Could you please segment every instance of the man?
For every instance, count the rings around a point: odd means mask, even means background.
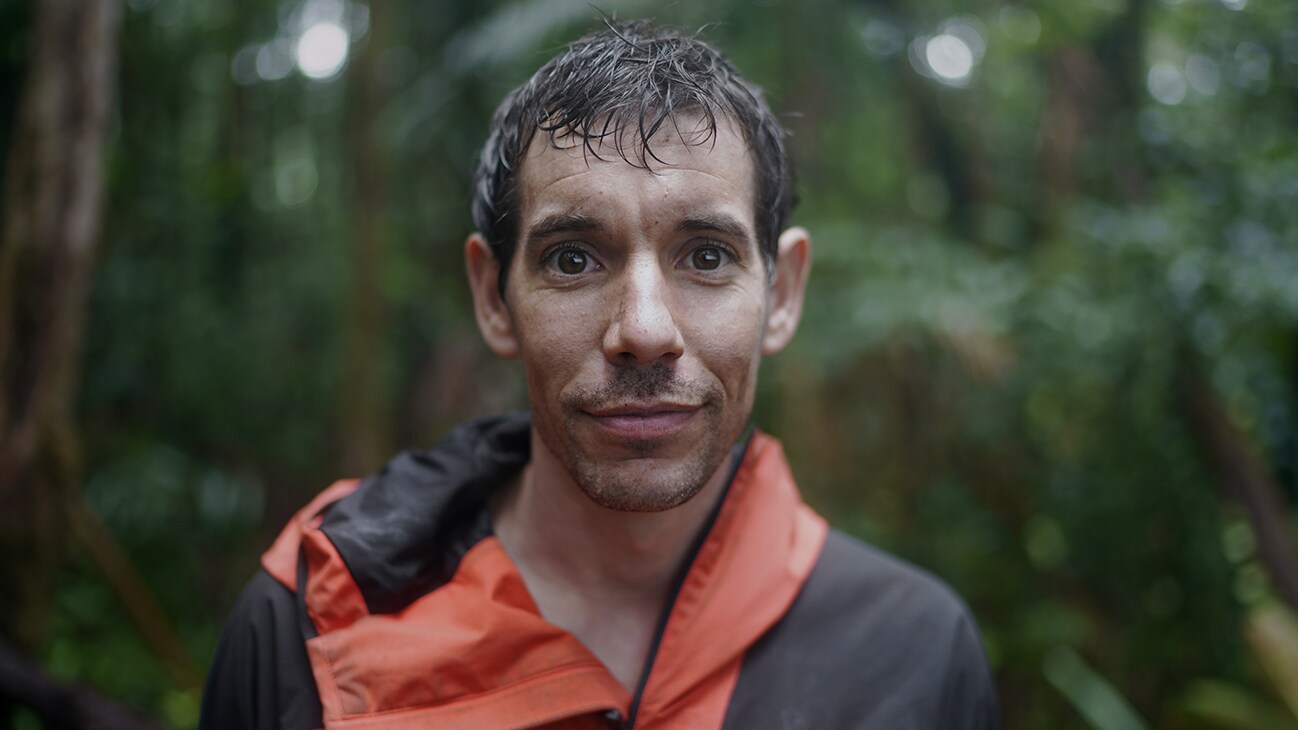
[[[483,152],[465,258],[479,330],[496,355],[522,360],[531,412],[464,424],[428,452],[403,454],[365,481],[337,483],[299,513],[271,549],[233,614],[209,679],[202,724],[205,728],[771,728],[995,728],[995,696],[973,623],[958,600],[936,580],[835,532],[801,502],[777,441],[748,428],[760,358],[783,350],[797,328],[810,261],[809,234],[783,225],[792,203],[780,126],[756,90],[708,45],[641,24],[623,24],[580,40],[502,102]]]

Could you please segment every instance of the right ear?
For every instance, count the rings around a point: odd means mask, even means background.
[[[474,303],[476,321],[486,344],[497,355],[504,358],[512,358],[518,355],[519,349],[510,313],[499,286],[501,264],[481,234],[476,231],[468,237],[465,246],[465,257],[466,269]]]

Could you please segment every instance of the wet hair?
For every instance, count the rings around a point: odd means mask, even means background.
[[[543,66],[525,83],[508,94],[495,112],[475,176],[472,210],[474,223],[501,264],[499,286],[502,293],[518,237],[518,177],[523,159],[537,133],[546,134],[551,145],[563,138],[581,139],[587,153],[599,157],[596,149],[606,138],[625,162],[648,170],[658,159],[649,142],[662,127],[687,117],[685,143],[699,146],[715,142],[720,118],[734,123],[750,148],[755,172],[755,228],[768,273],[772,272],[778,237],[795,201],[783,141],[785,131],[769,108],[760,89],[744,79],[721,53],[697,38],[653,27],[648,21],[607,22],[607,28],[578,40]]]

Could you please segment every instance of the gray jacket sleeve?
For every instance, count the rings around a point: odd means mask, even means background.
[[[199,725],[200,730],[312,730],[323,727],[321,706],[306,651],[298,603],[294,594],[264,571],[260,571],[249,583],[234,608],[218,646],[206,683]]]

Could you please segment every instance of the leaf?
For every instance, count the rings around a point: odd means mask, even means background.
[[[1094,730],[1148,730],[1148,725],[1141,719],[1117,690],[1105,679],[1090,667],[1071,647],[1061,646],[1052,650],[1044,659],[1042,668],[1046,679],[1068,699]]]
[[[1261,606],[1251,611],[1245,622],[1244,634],[1253,652],[1262,665],[1267,675],[1294,716],[1298,719],[1298,620],[1291,611],[1277,603]]]
[[[1182,702],[1183,709],[1193,717],[1213,727],[1228,730],[1298,730],[1298,722],[1288,716],[1282,708],[1276,706],[1255,692],[1226,682],[1204,680],[1193,683],[1188,690]]]

